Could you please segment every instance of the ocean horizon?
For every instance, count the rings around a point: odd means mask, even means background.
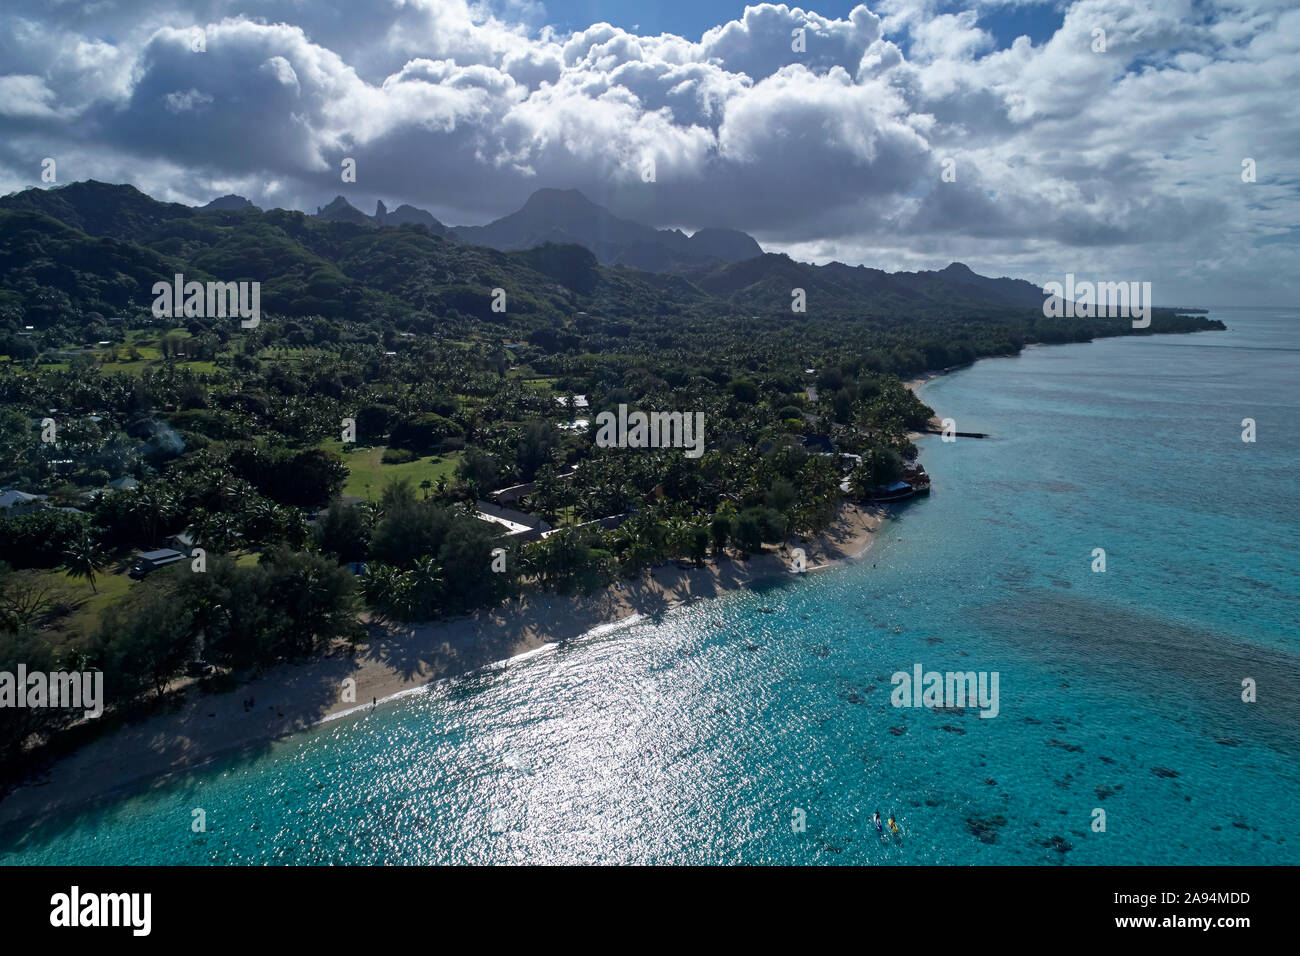
[[[1295,388],[1300,310],[1211,309],[1228,331],[1105,339],[988,359],[928,382],[919,395],[958,430],[989,438],[917,441],[934,491],[897,508],[864,558],[814,574],[784,576],[473,672],[277,742],[254,756],[227,756],[113,799],[0,831],[0,864],[434,864],[438,863],[831,864],[1297,864],[1300,854],[1293,795],[1300,789],[1300,644],[1294,627],[1300,594],[1300,505],[1293,492],[1300,459],[1300,392]],[[997,673],[997,709],[896,707],[893,675],[915,671]],[[871,816],[896,817],[900,834],[880,837]],[[192,832],[194,810],[203,810],[207,832]],[[1246,418],[1255,421],[1255,442],[1241,440]],[[1253,682],[1256,700],[1243,701],[1243,681]]]

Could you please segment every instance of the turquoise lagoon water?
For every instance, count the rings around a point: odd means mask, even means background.
[[[0,862],[244,864],[450,863],[1219,864],[1300,862],[1300,638],[1300,513],[1296,477],[1300,461],[1300,312],[1218,310],[1230,331],[1030,349],[1017,358],[989,360],[926,385],[921,395],[961,430],[991,433],[991,439],[921,442],[934,494],[903,506],[863,561],[707,601],[450,682],[274,745],[257,756],[223,759],[143,793],[0,835]],[[924,669],[999,672],[999,715],[891,706],[891,674]],[[874,809],[898,816],[902,837],[882,842],[869,820]],[[193,808],[206,810],[207,833],[190,832]],[[1242,418],[1256,420],[1258,441],[1241,442]],[[1257,702],[1241,701],[1243,678],[1257,681]],[[1106,572],[1093,572],[1093,548],[1106,550]],[[1105,810],[1105,832],[1093,832],[1094,810]]]

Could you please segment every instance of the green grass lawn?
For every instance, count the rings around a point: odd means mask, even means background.
[[[424,480],[437,483],[438,478],[444,475],[450,480],[461,457],[460,453],[421,458],[408,463],[393,465],[384,464],[381,459],[386,447],[346,445],[335,439],[321,445],[340,454],[348,466],[349,476],[344,488],[343,494],[377,501],[387,484],[395,479],[407,479],[416,490]]]
[[[145,368],[161,364],[163,360],[160,344],[164,335],[176,335],[186,339],[192,337],[185,328],[162,331],[153,330],[128,330],[124,342],[98,348],[93,351],[105,373],[122,373],[139,376]],[[181,359],[174,364],[192,369],[196,373],[214,373],[219,369],[214,361],[201,360],[186,361]],[[42,368],[66,370],[70,365],[67,361],[42,363]],[[130,358],[132,348],[136,358]]]
[[[125,573],[115,573],[107,567],[95,579],[95,591],[85,579],[71,578],[63,568],[38,573],[50,578],[57,588],[59,601],[72,608],[71,613],[59,619],[47,630],[41,633],[57,651],[82,646],[97,630],[106,608],[122,600],[133,583]]]
[[[104,373],[112,373],[119,372],[132,375],[139,376],[145,368],[162,364],[160,359],[143,359],[113,362],[109,361],[104,361],[101,366]],[[175,362],[178,367],[187,367],[198,373],[212,373],[218,370],[217,364],[211,361]],[[66,368],[66,362],[62,366]]]
[[[525,376],[521,379],[525,384],[540,391],[549,392],[555,392],[555,384],[558,380],[558,377],[548,376]]]
[[[58,602],[70,607],[70,613],[54,621],[49,629],[41,632],[55,650],[60,651],[74,647],[83,647],[99,628],[103,615],[107,608],[122,601],[131,587],[138,585],[127,576],[126,571],[134,558],[133,552],[122,561],[108,565],[96,577],[94,591],[86,580],[70,577],[64,569],[27,572],[47,577],[55,585]],[[236,564],[240,566],[257,565],[261,553],[254,551],[235,552]]]

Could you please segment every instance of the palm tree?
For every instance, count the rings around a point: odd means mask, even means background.
[[[731,515],[721,511],[711,518],[709,525],[710,533],[713,543],[715,556],[720,558],[725,556],[726,543],[730,534],[731,522]]]
[[[216,512],[198,509],[191,516],[191,523],[188,529],[196,543],[199,543],[210,552],[225,553],[231,549],[237,537],[238,523],[234,516],[223,512]]]
[[[694,526],[690,521],[678,516],[673,516],[666,519],[664,523],[664,546],[666,550],[666,556],[674,559],[684,557],[690,554],[693,542]]]
[[[367,528],[373,528],[384,515],[382,504],[368,498],[369,492],[369,487],[367,484],[367,499],[363,501],[359,504],[355,505],[361,511],[364,522]]]
[[[444,583],[442,569],[433,557],[423,556],[415,559],[412,569],[404,576],[411,590],[413,603],[412,609],[422,620],[427,620],[435,616],[439,606]]]
[[[277,538],[295,550],[301,550],[304,546],[311,534],[311,529],[301,511],[291,506],[276,506],[275,533]]]
[[[382,612],[389,612],[397,591],[401,572],[392,566],[376,562],[368,564],[365,573],[360,579],[360,589],[365,600]]]
[[[156,541],[160,528],[174,519],[177,513],[175,494],[158,480],[146,484],[135,491],[131,504],[131,514],[147,532],[145,539],[146,543],[152,544]]]
[[[281,520],[280,508],[275,502],[263,497],[257,497],[246,508],[244,516],[244,531],[250,539],[260,542],[266,541],[277,534]]]
[[[73,541],[63,553],[65,567],[69,576],[75,578],[87,578],[92,588],[92,592],[97,593],[95,577],[105,562],[105,556],[95,540],[88,532]]]

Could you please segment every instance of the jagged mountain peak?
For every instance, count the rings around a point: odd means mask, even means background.
[[[576,243],[589,249],[603,265],[629,265],[648,272],[686,272],[761,255],[762,249],[753,238],[735,230],[703,229],[690,236],[678,229],[659,229],[617,215],[577,190],[547,187],[535,190],[518,210],[483,226],[463,226],[454,230],[457,236],[465,241],[507,251],[534,248],[546,242]]]

